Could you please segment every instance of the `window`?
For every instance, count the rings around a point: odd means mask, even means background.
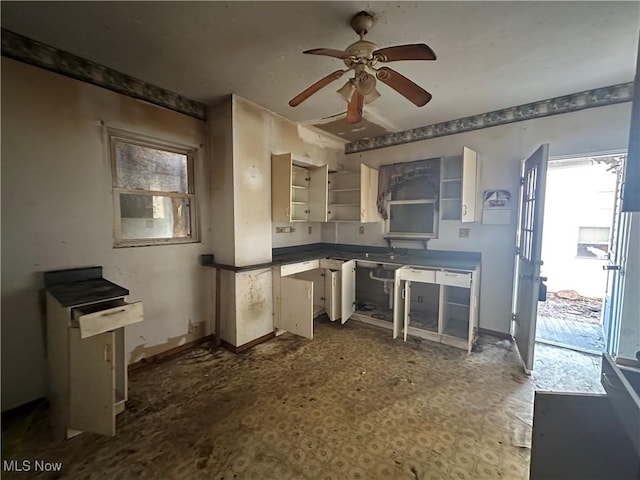
[[[174,145],[158,143],[140,138],[112,132],[110,136],[110,151],[112,163],[114,204],[114,243],[116,247],[195,242],[199,240],[196,225],[196,206],[193,173],[193,158],[194,150]]]
[[[437,198],[438,194],[438,183],[425,176],[421,176],[414,178],[408,179],[392,188],[389,195],[387,205],[388,212],[387,229],[389,236],[424,238],[432,238],[437,236],[438,220]]]
[[[608,254],[609,234],[610,229],[607,227],[579,227],[578,234],[577,253],[577,257],[581,258],[606,259]]]

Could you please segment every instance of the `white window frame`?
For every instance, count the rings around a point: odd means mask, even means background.
[[[195,243],[200,242],[200,237],[195,179],[195,160],[197,148],[164,141],[141,135],[113,129],[107,129],[109,153],[111,166],[114,215],[114,248]],[[115,143],[125,143],[185,155],[187,159],[187,179],[188,193],[171,192],[124,188],[117,185],[117,162],[115,152]],[[183,198],[189,200],[190,236],[182,238],[175,237],[159,238],[122,239],[120,200],[120,194],[146,195],[173,198]]]
[[[437,207],[437,200],[433,199],[416,199],[412,200],[388,200],[387,205],[388,217],[385,221],[385,231],[387,236],[392,237],[412,239],[430,239],[437,238],[439,226],[439,215]],[[403,232],[391,231],[391,209],[392,205],[407,205],[410,204],[432,204],[434,212],[433,225],[433,233],[423,232]]]

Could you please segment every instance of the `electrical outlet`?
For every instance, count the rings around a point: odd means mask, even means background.
[[[308,234],[312,234],[312,226],[308,226]]]
[[[364,227],[365,226],[360,226],[359,229],[359,233],[360,235],[364,235],[365,230]]]
[[[291,233],[294,231],[295,231],[293,227],[276,227],[276,233]]]
[[[423,297],[424,296],[421,295],[417,296],[417,303],[423,303]]]
[[[459,231],[459,238],[469,238],[470,234],[470,229],[468,228],[460,228]]]
[[[197,323],[189,323],[188,333],[197,336],[201,336],[203,332],[203,322],[199,322]]]

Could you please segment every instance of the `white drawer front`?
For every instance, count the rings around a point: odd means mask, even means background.
[[[292,275],[298,273],[316,269],[320,267],[320,260],[317,259],[285,265],[281,265],[280,272],[281,277]]]
[[[320,259],[319,264],[321,269],[322,268],[327,268],[333,270],[341,270],[342,265],[344,262],[343,260],[329,259]]]
[[[415,281],[425,283],[436,283],[436,271],[432,270],[415,268],[403,268],[398,270],[400,280],[406,280]]]
[[[471,273],[467,273],[444,271],[437,271],[436,274],[436,283],[445,285],[462,287],[465,288],[470,288],[471,282]]]
[[[81,338],[85,338],[132,324],[143,321],[143,306],[142,302],[134,302],[136,303],[126,304],[87,314],[81,314],[81,311],[77,310],[78,314],[74,314],[75,319],[78,323]]]

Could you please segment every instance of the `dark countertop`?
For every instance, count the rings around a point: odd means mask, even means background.
[[[418,254],[406,253],[389,253],[347,252],[339,250],[325,249],[319,249],[295,253],[275,254],[272,261],[273,265],[281,265],[316,259],[333,258],[344,260],[351,260],[400,265],[400,266],[411,265],[436,268],[444,268],[466,270],[474,270],[480,263],[480,258],[473,258],[466,255],[462,255],[470,252],[446,252],[450,255],[428,255],[429,251],[422,251]]]
[[[272,262],[240,267],[214,263],[202,263],[206,266],[239,272],[318,259],[333,258],[344,260],[352,260],[401,265],[411,265],[435,268],[443,268],[465,270],[472,270],[481,264],[481,254],[477,252],[470,252],[427,250],[397,249],[391,253],[389,248],[384,247],[337,244],[320,243],[315,244],[273,249]]]
[[[109,300],[129,295],[130,291],[103,278],[80,281],[61,283],[48,286],[47,289],[58,301],[62,306],[67,307]]]

